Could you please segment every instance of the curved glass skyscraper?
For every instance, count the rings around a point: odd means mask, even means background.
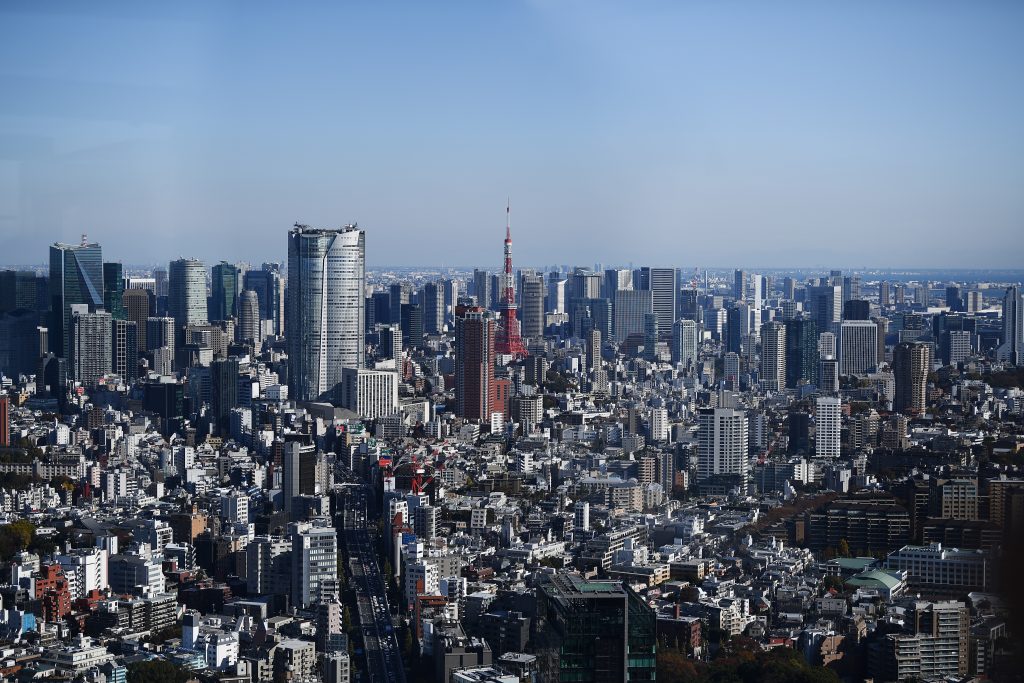
[[[341,400],[342,369],[364,367],[365,232],[353,225],[337,229],[318,229],[296,225],[288,235],[288,282],[285,314],[289,360],[289,385],[292,397],[297,400]]]

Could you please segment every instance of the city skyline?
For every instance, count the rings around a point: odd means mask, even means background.
[[[1024,6],[996,2],[979,11],[955,4],[882,6],[860,9],[795,5],[721,7],[654,3],[639,9],[604,3],[466,5],[453,17],[413,3],[374,7],[313,5],[298,14],[271,7],[203,6],[151,7],[50,5],[44,10],[14,3],[3,6],[6,101],[0,108],[0,252],[10,254],[41,253],[54,240],[75,243],[80,232],[111,246],[110,259],[152,261],[195,244],[193,255],[213,263],[230,252],[253,262],[275,256],[279,231],[297,219],[330,228],[356,221],[372,236],[367,261],[390,266],[488,264],[505,197],[511,194],[519,264],[543,263],[548,253],[572,253],[577,261],[651,262],[650,254],[678,253],[670,262],[893,267],[1013,267],[1021,246],[1022,124],[1016,75],[1024,59],[1015,34]],[[409,248],[385,252],[382,246],[400,241]]]

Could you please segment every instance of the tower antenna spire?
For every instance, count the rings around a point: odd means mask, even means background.
[[[511,239],[510,234],[510,197],[507,197],[506,216],[506,239]]]

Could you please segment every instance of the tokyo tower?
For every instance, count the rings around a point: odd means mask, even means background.
[[[527,353],[522,341],[517,315],[512,262],[512,242],[510,230],[510,204],[506,206],[506,236],[504,242],[504,268],[502,278],[502,297],[499,307],[502,323],[497,332],[495,343],[495,354],[513,355],[517,358],[525,357]]]

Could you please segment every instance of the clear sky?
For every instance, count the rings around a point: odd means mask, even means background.
[[[521,265],[617,263],[717,266],[1022,267],[1024,251],[1024,1],[835,2],[496,2],[12,2],[0,2],[0,263],[43,262],[53,240],[78,241],[81,232],[102,243],[106,259],[148,264],[187,254],[214,260],[284,260],[287,229],[296,221],[328,228],[357,220],[366,230],[370,265],[500,265],[506,195],[511,197],[516,262]]]

